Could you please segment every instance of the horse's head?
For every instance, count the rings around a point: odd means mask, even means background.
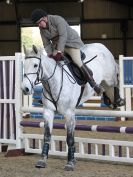
[[[22,85],[22,89],[24,93],[25,94],[29,94],[33,93],[33,89],[35,85],[39,82],[41,69],[41,51],[37,49],[37,47],[33,45],[31,50],[28,49],[28,50],[24,47],[25,58],[24,65],[24,75]]]

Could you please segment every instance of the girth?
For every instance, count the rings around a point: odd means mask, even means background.
[[[85,87],[85,85],[82,85],[81,88],[80,96],[79,97],[76,105],[76,109],[78,107],[83,94]]]

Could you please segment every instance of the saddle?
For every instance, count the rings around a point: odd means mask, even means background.
[[[69,55],[65,53],[64,57],[63,58],[64,61],[71,73],[74,78],[78,84],[78,85],[82,86],[80,85],[85,85],[87,82],[84,76],[84,75],[80,69],[73,61],[70,55]],[[85,54],[81,51],[81,59],[82,61],[86,58]]]

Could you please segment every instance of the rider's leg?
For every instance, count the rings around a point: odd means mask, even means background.
[[[87,64],[83,64],[81,67],[81,71],[82,71],[85,77],[88,81],[91,87],[94,88],[95,92],[98,94],[100,94],[102,92],[101,87],[97,84],[96,83],[93,77],[93,73],[92,72],[86,65]]]
[[[74,62],[75,63],[76,63],[79,68],[80,68],[84,75],[86,80],[87,80],[92,88],[94,88],[95,92],[98,94],[102,93],[101,92],[101,89],[99,85],[97,85],[93,77],[93,75],[92,71],[88,68],[86,64],[83,64],[83,61],[82,63],[81,58],[80,49],[70,48],[65,48],[65,52],[69,54]]]
[[[76,63],[79,68],[83,65],[83,61],[82,63],[81,58],[80,49],[70,48],[71,47],[67,48],[69,47],[65,47],[65,52],[70,55],[74,63]]]

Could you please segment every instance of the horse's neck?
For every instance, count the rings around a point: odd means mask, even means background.
[[[43,79],[46,80],[47,80],[48,78],[48,81],[50,85],[51,83],[51,87],[55,87],[55,83],[56,85],[59,84],[61,77],[61,70],[59,66],[57,65],[56,67],[56,63],[53,59],[46,57],[47,58],[43,58],[42,62],[43,72]],[[49,78],[50,78],[49,80],[48,77]]]

